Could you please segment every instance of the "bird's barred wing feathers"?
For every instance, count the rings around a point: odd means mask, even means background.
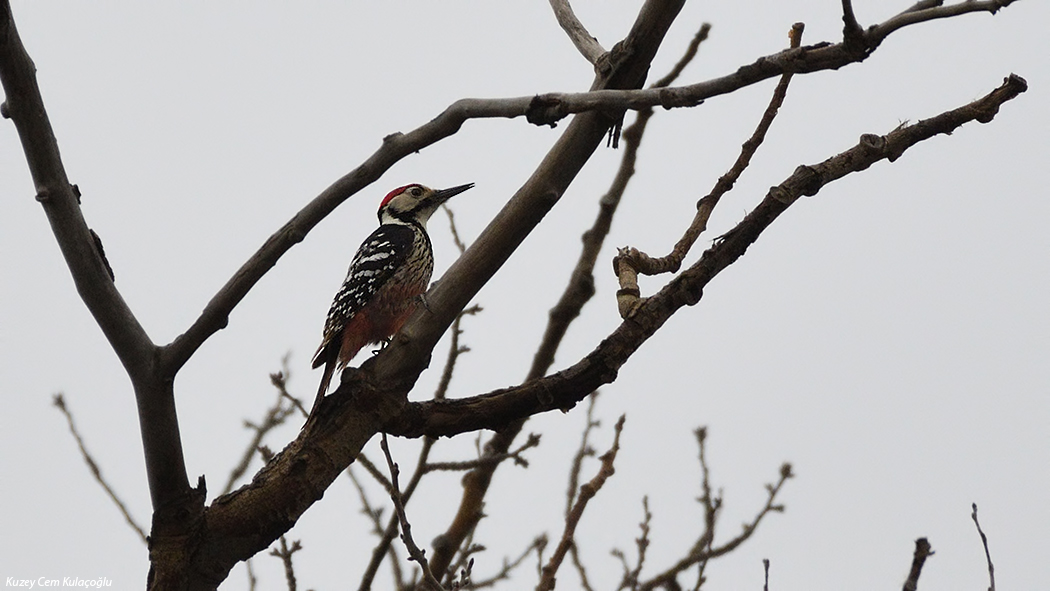
[[[410,227],[398,224],[387,224],[379,227],[364,241],[352,260],[345,280],[330,309],[326,323],[326,333],[332,328],[340,327],[373,298],[376,293],[394,274],[403,265],[411,246],[415,235]]]
[[[329,310],[325,324],[323,340],[313,360],[313,368],[325,363],[326,351],[332,343],[337,343],[342,327],[373,298],[380,288],[387,283],[406,259],[414,238],[413,229],[399,224],[387,224],[379,227],[364,241],[352,260],[346,277]]]

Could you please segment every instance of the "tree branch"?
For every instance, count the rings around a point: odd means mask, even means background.
[[[67,407],[62,394],[56,394],[53,399],[53,404],[65,417],[70,431],[81,453],[82,457],[95,479],[118,508],[127,523],[141,539],[143,543],[147,543],[147,535],[144,530],[134,519],[123,502],[102,476],[100,468],[87,450],[83,440],[74,422],[73,416]]]
[[[555,576],[565,556],[574,543],[574,536],[575,530],[591,498],[595,496],[610,476],[614,475],[614,462],[619,449],[619,440],[626,416],[621,415],[614,428],[614,441],[609,450],[601,456],[601,467],[598,473],[588,482],[580,487],[579,493],[565,519],[565,526],[561,540],[548,562],[541,570],[541,579],[537,587],[537,591],[551,591],[555,585]]]
[[[994,568],[990,554],[987,537],[981,528],[977,515],[977,507],[976,503],[972,503],[972,517],[981,539],[986,557],[986,561],[989,575],[989,586],[988,591],[995,591],[995,587]]]
[[[934,554],[928,541],[926,538],[918,538],[915,543],[915,548],[912,563],[909,574],[903,587],[903,591],[917,591],[919,578],[926,559],[930,556]]]
[[[134,387],[152,505],[155,511],[196,504],[200,495],[190,487],[186,472],[171,382],[159,378],[155,370],[156,348],[116,288],[111,271],[101,252],[101,241],[88,227],[80,206],[80,190],[69,182],[36,79],[35,68],[19,37],[8,0],[0,0],[0,79],[6,96],[2,110],[4,117],[12,119],[19,135],[36,191],[36,199],[41,203],[79,294],[126,370]]]
[[[408,403],[400,414],[385,426],[387,433],[411,437],[426,436],[437,437],[482,429],[497,429],[510,422],[545,411],[570,409],[593,390],[614,380],[618,370],[641,344],[653,334],[682,306],[697,304],[705,286],[722,270],[737,260],[772,222],[801,196],[815,195],[822,187],[851,173],[862,171],[881,160],[894,161],[915,144],[939,134],[949,134],[963,124],[972,121],[987,123],[993,119],[1000,106],[1026,90],[1028,84],[1021,78],[1012,74],[993,92],[969,104],[908,126],[900,127],[883,136],[864,134],[856,146],[821,163],[809,166],[803,165],[778,186],[772,187],[762,202],[735,227],[724,235],[692,266],[639,306],[636,313],[624,322],[589,354],[572,366],[549,376],[477,396],[454,400]]]
[[[398,482],[399,470],[397,465],[392,458],[387,441],[387,437],[384,433],[381,439],[381,446],[387,462],[391,477],[391,487],[390,494],[401,531],[401,538],[409,554],[410,559],[419,564],[423,574],[423,578],[429,588],[433,591],[443,591],[443,588],[430,568],[424,553],[415,543],[411,533],[411,526],[408,520]]]
[[[290,373],[287,366],[287,355],[282,361],[283,370],[270,375],[271,382],[277,390],[277,397],[274,403],[266,412],[262,421],[257,425],[245,419],[244,426],[254,432],[239,461],[231,471],[226,483],[220,494],[226,494],[230,492],[238,480],[243,476],[260,447],[265,436],[273,429],[284,423],[288,416],[294,413],[297,404],[301,410],[301,403],[287,392],[286,383],[287,377]],[[286,408],[283,403],[287,399],[294,402]]]
[[[793,477],[791,466],[786,463],[781,466],[778,481],[774,484],[767,484],[767,501],[749,523],[745,523],[742,531],[734,538],[718,546],[713,545],[716,514],[721,507],[721,499],[712,499],[708,488],[706,464],[702,462],[705,496],[701,499],[705,509],[705,529],[690,551],[673,565],[645,582],[638,585],[640,591],[651,591],[657,588],[667,586],[675,581],[678,575],[694,565],[698,565],[698,588],[704,581],[703,573],[707,563],[710,559],[726,555],[737,548],[751,537],[765,516],[770,513],[783,511],[783,507],[773,503],[787,480]],[[701,453],[703,453],[702,429],[697,431],[701,444]]]
[[[279,539],[279,548],[273,548],[269,554],[280,559],[284,570],[288,591],[296,591],[297,587],[297,583],[292,558],[294,553],[303,549],[299,540],[294,541],[291,546],[288,545],[286,537],[282,535]]]
[[[42,206],[81,297],[132,377],[139,377],[148,373],[154,348],[153,344],[115,287],[106,263],[98,250],[97,243],[82,214],[79,189],[69,183],[59,150],[36,80],[35,65],[25,50],[17,31],[8,0],[0,0],[0,78],[5,94],[3,116],[13,121],[18,132],[34,184],[37,200]]]
[[[559,24],[567,34],[574,45],[587,60],[598,69],[600,58],[607,52],[577,18],[570,5],[568,0],[550,0],[550,3]]]
[[[980,11],[993,13],[1015,0],[965,1],[955,5],[905,12],[867,30],[864,35],[865,50],[859,53],[844,43],[824,43],[787,50],[761,58],[729,75],[687,86],[641,90],[621,90],[633,85],[602,84],[585,93],[551,93],[526,97],[495,99],[460,99],[429,122],[406,134],[394,133],[385,138],[381,147],[362,164],[327,188],[266,241],[216,294],[188,330],[162,349],[161,367],[172,376],[210,336],[226,326],[230,312],[287,250],[304,239],[307,233],[340,204],[374,181],[399,160],[456,133],[466,120],[480,118],[525,118],[535,125],[553,125],[570,114],[635,110],[660,106],[666,108],[693,107],[712,97],[728,93],[785,73],[807,73],[838,68],[864,60],[891,33],[903,27],[930,20]],[[547,187],[526,185],[517,195],[528,188],[537,202],[557,200],[561,193],[555,186]],[[617,63],[637,49],[632,45],[621,43],[608,54],[610,75],[620,68]],[[605,122],[604,132],[617,121],[602,118]],[[644,72],[634,72],[625,78],[644,76]],[[530,215],[524,222],[532,226]],[[639,22],[654,21],[650,16]]]
[[[616,294],[620,316],[627,319],[641,301],[641,294],[637,281],[637,274],[653,275],[678,271],[685,257],[702,232],[706,230],[708,219],[722,196],[731,189],[747,167],[763,141],[786,96],[792,73],[785,73],[780,79],[755,131],[742,146],[741,152],[730,170],[719,178],[711,192],[697,202],[697,211],[690,225],[668,255],[658,258],[653,258],[634,248],[622,248],[612,262],[621,287]],[[789,33],[790,47],[795,48],[800,46],[804,23],[795,23]]]

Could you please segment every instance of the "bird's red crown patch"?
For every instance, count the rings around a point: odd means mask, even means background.
[[[393,198],[402,193],[408,189],[415,186],[420,186],[417,184],[410,184],[395,189],[386,195],[380,204],[379,209],[382,209]]]

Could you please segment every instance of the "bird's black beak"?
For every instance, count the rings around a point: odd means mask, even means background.
[[[435,205],[440,205],[452,197],[468,190],[475,186],[473,182],[466,184],[450,188],[435,191],[432,199]]]

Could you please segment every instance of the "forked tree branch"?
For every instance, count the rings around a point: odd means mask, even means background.
[[[600,457],[601,466],[597,474],[589,481],[580,487],[579,492],[566,515],[563,534],[554,552],[547,563],[541,570],[541,578],[536,591],[552,591],[555,586],[556,575],[566,554],[575,543],[575,531],[589,502],[615,472],[614,465],[615,459],[619,450],[619,442],[626,416],[621,415],[614,427],[614,440],[609,450]]]
[[[79,189],[69,182],[36,79],[35,66],[23,46],[15,25],[9,1],[0,0],[0,79],[6,96],[0,112],[15,123],[33,181],[37,200],[42,205],[80,296],[128,373],[134,387],[153,511],[164,511],[200,495],[188,484],[171,380],[162,379],[156,370],[157,349],[116,288],[111,270],[102,253],[100,239],[89,228],[81,210]]]
[[[589,112],[645,109],[660,106],[666,108],[693,107],[712,97],[725,94],[786,73],[806,73],[838,68],[864,60],[891,33],[903,27],[931,20],[975,12],[995,12],[1016,0],[979,0],[917,10],[911,9],[864,31],[861,51],[845,43],[824,43],[787,50],[761,58],[729,75],[678,88],[654,88],[643,90],[597,89],[584,93],[556,93],[505,99],[462,99],[455,102],[432,120],[408,133],[394,133],[385,138],[381,147],[362,164],[327,188],[266,241],[216,294],[188,330],[162,349],[161,367],[172,376],[212,334],[226,326],[230,312],[287,250],[304,239],[307,233],[340,204],[377,179],[399,160],[456,133],[467,120],[479,118],[525,118],[536,125],[553,125],[568,115]],[[618,61],[635,49],[630,44],[620,44],[607,54],[608,64],[603,73],[615,71]],[[557,200],[559,193],[534,196],[538,201]],[[528,217],[523,223],[529,227],[533,225]]]
[[[697,262],[639,305],[636,312],[579,362],[555,374],[520,385],[462,399],[408,403],[400,414],[384,427],[387,433],[411,437],[426,435],[431,437],[448,436],[480,429],[497,429],[509,422],[541,412],[570,409],[594,389],[614,380],[619,369],[640,345],[653,334],[682,306],[697,304],[706,285],[722,270],[737,260],[773,221],[801,196],[812,196],[827,184],[852,173],[862,171],[881,160],[894,161],[915,144],[940,134],[949,134],[963,124],[972,121],[987,123],[993,119],[1002,104],[1028,89],[1026,82],[1017,75],[1009,75],[1001,86],[986,96],[964,106],[892,131],[884,136],[864,134],[856,146],[818,164],[801,166],[779,185],[771,188],[765,198],[735,227],[720,238]]]
[[[430,569],[424,553],[416,544],[411,534],[411,526],[408,519],[399,485],[399,468],[392,458],[385,433],[381,440],[381,445],[390,473],[391,490],[390,494],[401,531],[401,538],[408,552],[410,559],[418,563],[421,569],[426,587],[434,591],[443,591],[443,587]]]
[[[621,317],[628,318],[642,299],[637,280],[637,274],[653,275],[678,271],[684,259],[702,232],[706,230],[708,220],[721,197],[731,189],[747,167],[763,141],[786,96],[787,90],[793,74],[785,73],[780,79],[754,133],[742,146],[741,152],[729,171],[719,178],[711,192],[697,202],[697,209],[692,222],[669,254],[663,257],[653,258],[634,248],[621,248],[612,263],[619,280],[620,288],[617,292],[617,303]],[[804,23],[795,23],[789,33],[790,47],[795,48],[800,46]]]

